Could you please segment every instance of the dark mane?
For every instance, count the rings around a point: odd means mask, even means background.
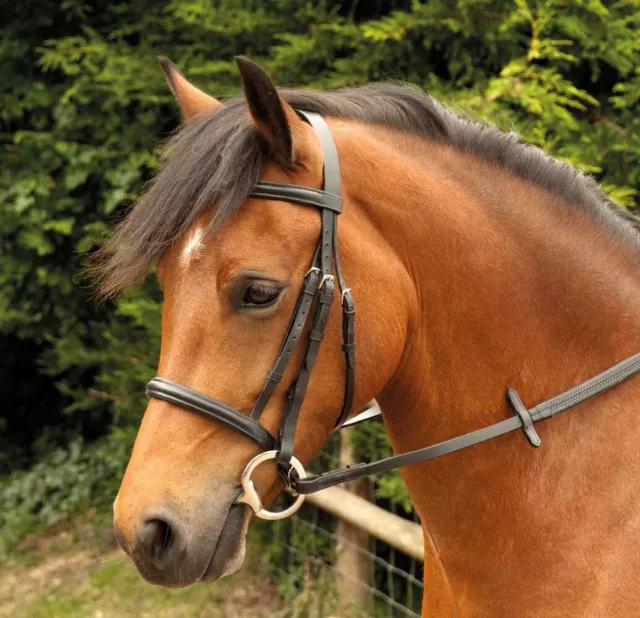
[[[145,193],[101,250],[97,269],[104,295],[113,295],[144,277],[149,268],[172,242],[182,234],[207,206],[217,202],[214,227],[231,217],[245,200],[259,177],[268,155],[267,144],[249,120],[245,99],[241,96],[225,102],[225,107],[216,113],[185,125],[171,140],[163,161],[164,165]],[[582,206],[595,218],[612,229],[622,239],[640,245],[640,219],[620,208],[608,199],[595,181],[567,164],[547,156],[539,149],[522,143],[516,133],[502,133],[495,127],[458,116],[418,89],[397,84],[372,84],[329,92],[283,89],[278,92],[294,107],[316,112],[328,117],[338,117],[387,126],[424,136],[428,139],[448,144],[503,166],[525,180],[539,185],[570,203]]]

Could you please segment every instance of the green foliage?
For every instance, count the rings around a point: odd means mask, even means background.
[[[293,518],[271,522],[256,520],[252,526],[252,542],[260,547],[261,568],[268,572],[275,571],[277,576],[279,568],[286,568],[288,577],[281,582],[280,592],[287,600],[292,601],[309,580],[315,580],[326,575],[324,571],[327,564],[333,564],[336,548],[332,535],[334,522],[331,517],[307,505],[303,505],[298,514]],[[284,508],[290,499],[286,497],[279,497],[274,509]],[[328,593],[332,583],[327,580],[323,586],[324,593]]]
[[[134,0],[124,3],[89,3],[84,0],[24,0],[4,5],[0,53],[0,230],[0,336],[9,334],[5,381],[28,385],[45,376],[60,394],[52,410],[42,405],[38,392],[25,388],[20,405],[0,409],[4,468],[42,450],[21,440],[23,426],[56,425],[46,431],[59,442],[76,433],[90,437],[115,431],[116,438],[136,424],[143,405],[143,384],[154,373],[159,341],[159,297],[153,280],[116,302],[98,307],[82,274],[86,255],[130,205],[158,166],[159,142],[178,125],[178,117],[155,56],[167,53],[194,81],[220,98],[237,93],[240,84],[232,57],[241,52],[264,64],[278,84],[324,88],[390,78],[411,81],[461,111],[492,120],[505,129],[516,128],[527,140],[597,176],[614,201],[633,208],[640,183],[640,0],[380,0],[373,2],[310,0]],[[50,469],[60,504],[81,504],[100,483],[80,498],[71,497],[78,480],[60,462]],[[358,452],[374,458],[388,450],[385,440],[356,430]],[[384,497],[407,504],[397,476],[378,487]],[[35,348],[29,370],[11,368],[11,361],[27,343]],[[64,457],[80,466],[108,466],[109,454],[104,462],[75,455],[72,447]],[[28,519],[38,508],[25,504],[14,507]]]
[[[393,455],[384,426],[381,422],[373,422],[364,423],[355,427],[351,434],[351,441],[356,461],[372,461]],[[400,475],[400,471],[395,470],[377,477],[375,484],[375,496],[379,499],[387,500],[393,504],[399,506],[410,514],[413,510],[410,498]]]
[[[28,533],[36,532],[64,520],[82,513],[91,507],[104,507],[115,494],[126,464],[132,442],[130,434],[117,439],[103,440],[87,445],[78,437],[66,448],[55,448],[27,471],[18,471],[0,481],[0,559],[4,556],[22,536]]]

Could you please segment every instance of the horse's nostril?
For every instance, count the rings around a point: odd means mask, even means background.
[[[144,551],[153,562],[161,561],[170,551],[175,541],[175,534],[174,529],[170,523],[163,519],[149,519],[142,525],[139,535],[139,539]]]

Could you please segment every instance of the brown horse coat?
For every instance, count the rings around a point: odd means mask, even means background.
[[[243,410],[249,409],[275,356],[319,231],[317,212],[289,204],[245,199],[256,178],[320,187],[322,155],[315,133],[292,112],[291,105],[326,115],[340,153],[344,203],[338,234],[346,276],[357,303],[358,364],[355,407],[378,398],[395,452],[411,450],[499,421],[510,414],[504,399],[506,387],[516,387],[527,407],[556,395],[640,350],[640,237],[636,222],[620,214],[591,180],[509,136],[458,118],[423,95],[396,87],[367,87],[341,93],[278,92],[255,64],[241,66],[250,116],[242,100],[220,103],[192,86],[170,63],[165,63],[171,87],[188,121],[174,143],[164,170],[105,250],[105,291],[110,294],[143,275],[155,258],[165,298],[159,373]],[[640,617],[637,589],[640,578],[640,380],[636,378],[538,427],[543,446],[533,450],[519,432],[402,471],[426,537],[424,616]],[[228,428],[155,399],[149,403],[114,509],[119,540],[147,580],[176,587],[234,571],[242,562],[249,511],[233,503],[241,470],[258,448]],[[335,307],[304,406],[296,440],[296,454],[307,462],[327,439],[341,406],[343,383],[339,312]],[[238,306],[237,298],[255,283],[282,288],[275,303],[265,307]],[[270,432],[278,428],[286,386],[296,368],[294,363],[263,417]],[[255,477],[267,503],[280,489],[274,469],[264,465]]]

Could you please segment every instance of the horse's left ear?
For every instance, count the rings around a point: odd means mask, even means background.
[[[158,59],[164,71],[171,90],[175,97],[180,107],[184,119],[188,121],[198,116],[216,111],[222,108],[223,104],[213,97],[207,94],[189,82],[182,73],[179,68],[170,61],[167,57],[161,56]]]
[[[309,139],[309,127],[299,117],[287,102],[282,99],[267,73],[257,64],[243,56],[237,56],[236,61],[239,68],[251,117],[257,128],[269,143],[273,154],[277,161],[287,169],[295,163],[302,162]]]

